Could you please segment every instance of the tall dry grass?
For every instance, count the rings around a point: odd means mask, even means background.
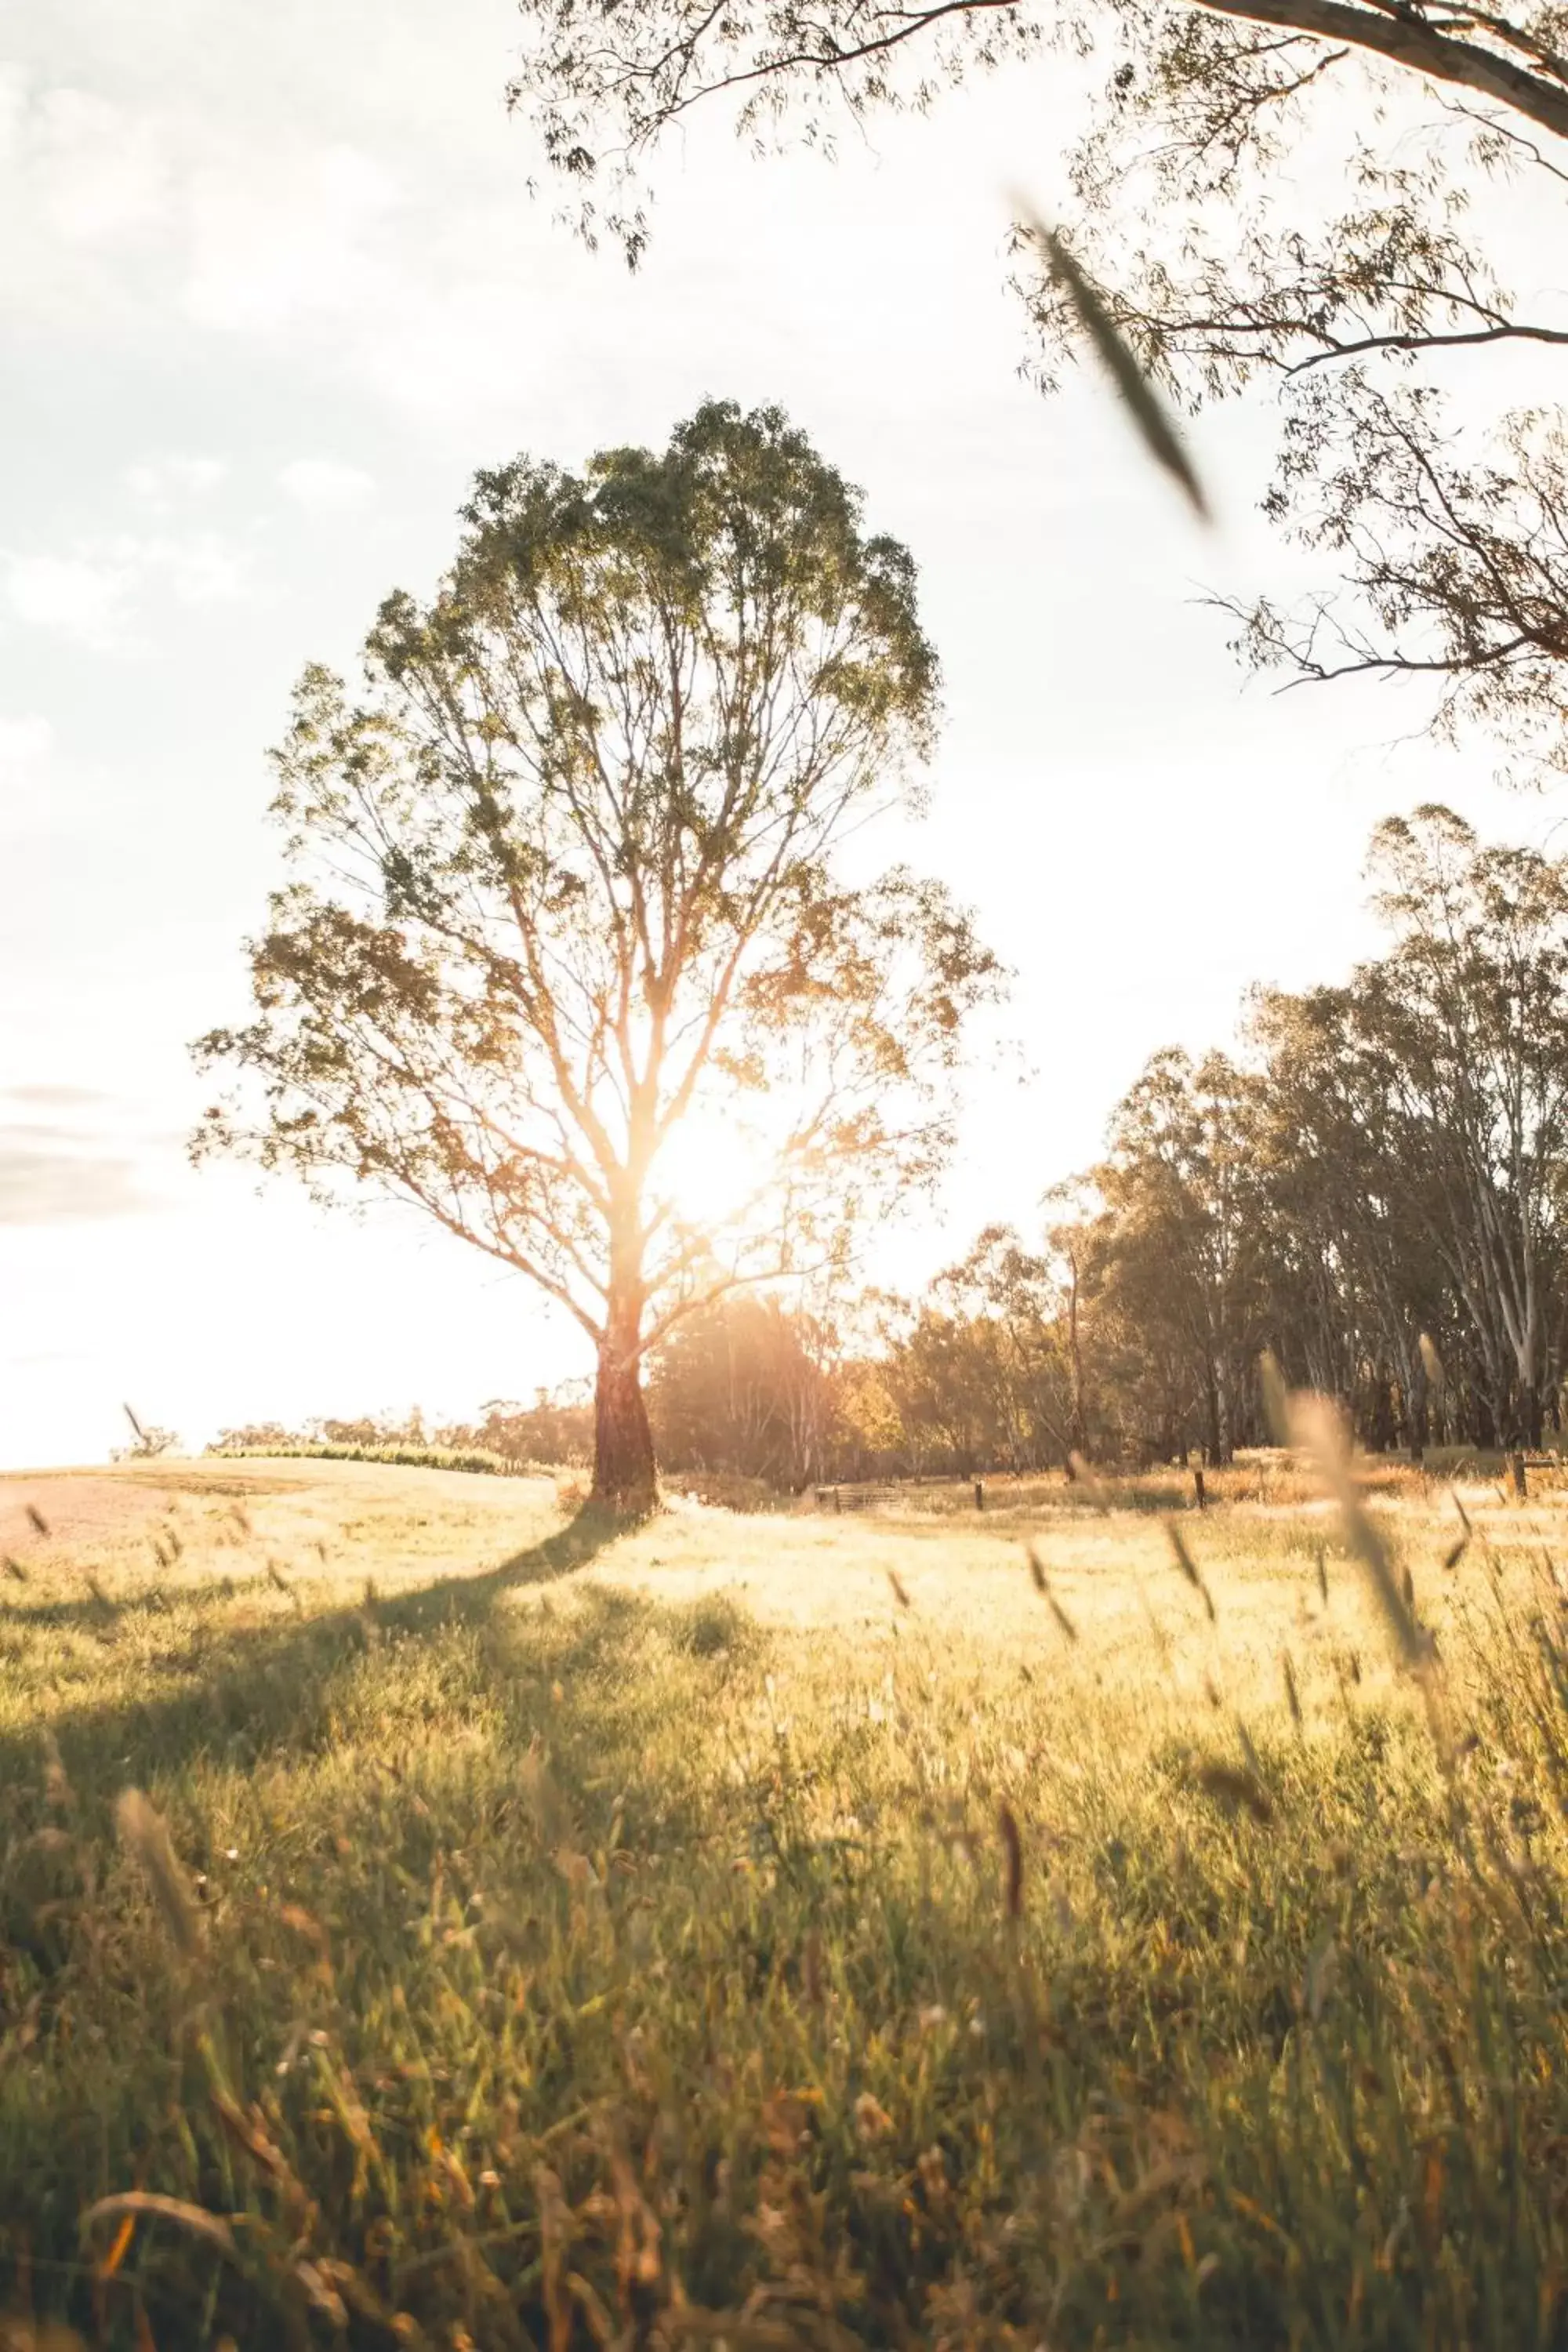
[[[397,1570],[401,1544],[442,1545],[428,1494],[372,1514],[364,1471],[330,1506],[313,1490],[180,1508],[181,1557],[160,1569],[161,1521],[92,1562],[107,1617],[60,1541],[32,1543],[0,1618],[0,2306],[18,2344],[53,2326],[93,2344],[848,2345],[1550,2346],[1563,2341],[1568,2258],[1567,1922],[1568,1685],[1554,1507],[1472,1497],[1466,1549],[1447,1496],[1372,1504],[1402,1603],[1436,1644],[1408,1667],[1342,1524],[1226,1501],[1166,1532],[1109,1489],[1089,1539],[1053,1505],[1031,1529],[1036,1573],[1005,1526],[984,1555],[893,1519],[812,1529],[825,1577],[865,1576],[869,1625],[790,1620],[725,1588],[668,1602],[694,1546],[721,1550],[720,1515],[673,1516],[630,1538],[542,1539],[467,1580]],[[734,1557],[756,1573],[795,1522],[731,1522]],[[1001,1577],[1009,1614],[971,1617]],[[1422,1678],[1441,1673],[1440,1738]]]

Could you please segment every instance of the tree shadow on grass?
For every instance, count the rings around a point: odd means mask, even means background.
[[[626,1519],[591,1503],[580,1506],[567,1524],[489,1570],[441,1580],[377,1601],[378,1614],[385,1624],[414,1634],[426,1630],[433,1624],[487,1616],[500,1596],[509,1590],[552,1581],[588,1564],[619,1538],[633,1532],[641,1522]]]
[[[308,1614],[303,1598],[260,1622],[225,1622],[235,1592],[215,1583],[181,1595],[196,1620],[160,1659],[129,1666],[121,1691],[40,1706],[37,1727],[19,1725],[0,1736],[0,1787],[39,1782],[46,1722],[72,1782],[92,1799],[106,1799],[128,1783],[203,1761],[248,1769],[268,1755],[318,1750],[330,1737],[331,1690],[368,1647],[383,1639],[411,1642],[486,1623],[509,1591],[559,1580],[588,1564],[633,1525],[591,1505],[582,1507],[564,1526],[488,1570],[457,1573],[384,1597],[374,1595]],[[60,1630],[89,1625],[108,1635],[129,1611],[107,1612],[96,1603],[69,1601],[13,1608],[11,1616]]]
[[[741,1794],[714,1789],[710,1756],[691,1727],[711,1721],[732,1664],[758,1655],[750,1622],[728,1598],[670,1605],[595,1580],[565,1605],[543,1591],[604,1553],[626,1524],[588,1511],[496,1566],[308,1616],[264,1584],[266,1615],[237,1624],[221,1584],[151,1654],[128,1633],[85,1689],[39,1691],[36,1720],[0,1734],[0,1944],[16,1969],[0,1986],[0,2033],[14,1981],[31,1990],[26,2096],[17,2069],[0,2105],[0,2314],[20,2292],[5,2222],[26,2221],[29,2292],[79,2319],[90,2310],[79,2216],[98,2198],[134,2183],[221,2213],[238,2202],[204,2090],[181,2075],[190,2131],[178,2146],[169,2126],[170,2050],[185,2048],[193,1988],[137,1871],[116,1872],[111,1805],[128,1783],[147,1787],[168,1822],[178,1867],[203,1910],[202,1993],[237,2086],[277,2098],[281,2142],[329,2219],[320,2246],[356,2258],[365,2219],[336,2148],[321,2146],[321,2091],[293,2075],[301,2017],[320,2021],[377,2113],[381,2148],[416,2166],[427,2105],[448,2133],[452,2079],[511,2084],[514,2036],[542,2069],[539,2115],[552,2124],[610,2079],[594,2070],[595,2017],[654,1882],[679,1889],[700,1864],[704,1886],[724,1895]],[[160,2345],[213,2341],[207,2251],[151,2226],[136,2238],[137,2291],[147,2293]],[[218,2276],[240,2341],[304,2344],[303,2328],[286,2331],[289,2264],[269,2273],[260,2253]],[[50,1790],[41,1733],[47,1721],[70,1785]],[[533,1606],[505,1605],[533,1587]]]
[[[106,1631],[118,1623],[129,1604],[152,1611],[159,1605],[148,1596],[138,1596],[137,1602],[127,1604],[107,1596],[103,1600],[91,1595],[73,1598],[53,1598],[18,1604],[13,1601],[0,1602],[0,1627],[11,1627],[25,1633],[46,1628],[55,1632],[73,1630]]]

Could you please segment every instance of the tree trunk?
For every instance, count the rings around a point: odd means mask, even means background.
[[[635,1516],[650,1513],[658,1501],[655,1452],[641,1382],[641,1326],[644,1298],[639,1245],[626,1238],[612,1236],[611,1279],[605,1335],[600,1346],[595,1392],[595,1451],[592,1500],[621,1515]]]
[[[1385,1454],[1392,1450],[1396,1442],[1398,1428],[1392,1380],[1386,1370],[1380,1369],[1375,1377],[1373,1402],[1373,1443],[1378,1451]]]
[[[1408,1442],[1413,1458],[1419,1459],[1429,1441],[1429,1380],[1423,1361],[1417,1349],[1409,1377],[1404,1382]]]
[[[606,1341],[600,1349],[595,1392],[595,1438],[593,1500],[624,1515],[643,1514],[652,1509],[657,1498],[656,1467],[652,1436],[641,1386],[640,1361],[636,1356],[628,1364],[622,1351]]]
[[[1072,1380],[1071,1431],[1073,1448],[1087,1458],[1089,1451],[1085,1376],[1079,1327],[1079,1276],[1076,1258],[1069,1256],[1071,1277],[1068,1297],[1069,1342]]]

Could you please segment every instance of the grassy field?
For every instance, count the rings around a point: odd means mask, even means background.
[[[1522,1506],[1481,1481],[1460,1486],[1471,1541],[1449,1488],[1387,1472],[1370,1500],[1441,1663],[1403,1677],[1332,1512],[1278,1462],[1215,1476],[1214,1508],[1180,1517],[1201,1589],[1182,1571],[1159,1511],[1190,1491],[1173,1475],[1096,1499],[1057,1482],[873,1496],[862,1509],[741,1517],[688,1503],[619,1533],[542,1482],[343,1463],[263,1461],[0,1479],[0,2345],[235,2346],[647,2347],[1559,2346],[1568,2341],[1568,1664],[1558,1645],[1567,1492],[1538,1474]]]

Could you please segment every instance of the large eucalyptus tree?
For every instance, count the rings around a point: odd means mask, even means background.
[[[846,834],[897,798],[931,743],[938,677],[904,548],[862,530],[860,499],[778,412],[706,404],[661,450],[607,450],[578,475],[525,458],[478,478],[456,561],[428,602],[389,596],[366,642],[361,691],[319,667],[306,671],[276,768],[294,875],[250,949],[254,1016],[204,1038],[197,1053],[241,1082],[208,1116],[197,1149],[234,1148],[339,1194],[345,1181],[395,1194],[533,1283],[578,1322],[597,1360],[595,1494],[620,1509],[646,1507],[656,1479],[641,1363],[679,1318],[741,1283],[789,1275],[843,1253],[856,1226],[934,1171],[951,1143],[949,1088],[965,1013],[995,984],[996,967],[940,886],[900,870],[851,876],[837,861]]]

